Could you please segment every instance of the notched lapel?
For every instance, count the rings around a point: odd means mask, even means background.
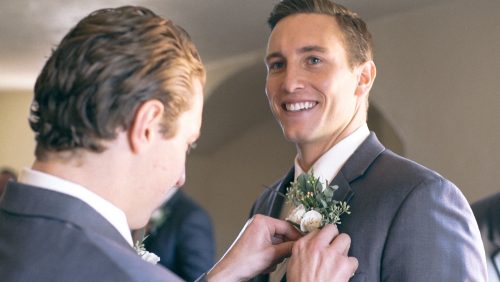
[[[346,201],[348,204],[354,195],[354,191],[351,188],[350,184],[347,180],[342,172],[340,171],[330,184],[330,186],[338,185],[338,190],[336,190],[334,195],[334,199],[338,201]]]
[[[270,214],[272,217],[279,218],[283,204],[284,204],[285,200],[286,191],[292,181],[293,181],[295,172],[293,167],[288,173],[277,185],[273,186],[273,198],[274,196],[270,209]]]
[[[266,189],[261,195],[255,205],[252,211],[251,215],[258,214],[262,214],[270,216],[275,218],[279,217],[285,198],[284,196],[286,193],[286,189],[289,185],[289,184],[293,179],[294,173],[294,169],[292,168],[285,177],[271,186],[266,188]]]

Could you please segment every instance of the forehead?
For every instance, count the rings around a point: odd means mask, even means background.
[[[291,15],[280,20],[271,33],[268,43],[268,53],[278,51],[290,47],[299,48],[303,46],[310,46],[314,45],[326,48],[344,48],[343,41],[343,34],[335,18],[331,16],[327,15],[311,13],[303,13],[299,14]]]

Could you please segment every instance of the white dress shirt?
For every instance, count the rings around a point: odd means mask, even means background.
[[[26,184],[61,193],[77,198],[86,203],[93,208],[109,222],[125,239],[132,247],[133,244],[131,234],[125,213],[120,209],[108,201],[91,191],[82,186],[64,179],[45,173],[28,168],[24,168],[21,173],[18,182]]]
[[[367,124],[366,123],[331,148],[316,161],[308,172],[313,172],[315,177],[320,178],[321,183],[325,183],[325,181],[329,184],[335,177],[345,163],[355,151],[370,134]],[[270,273],[269,280],[271,282],[280,282],[286,270],[287,260],[286,260],[279,264],[274,272]],[[294,208],[292,204],[285,202],[280,213],[280,219],[285,219]],[[298,156],[296,156],[294,168],[295,168],[294,180],[296,180],[304,171],[298,163]]]

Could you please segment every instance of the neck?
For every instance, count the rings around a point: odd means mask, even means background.
[[[306,143],[296,143],[298,165],[299,164],[301,166],[302,170],[306,172],[309,171],[316,161],[329,150],[339,143],[341,141],[350,135],[364,124],[366,123],[366,117],[362,118],[362,117],[354,118],[345,128],[334,134]]]
[[[126,147],[120,137],[113,141],[113,146],[107,146],[108,149],[100,153],[96,153],[85,150],[78,150],[74,152],[61,152],[55,153],[51,152],[47,154],[47,158],[43,160],[36,160],[32,167],[33,169],[64,179],[82,186],[108,201],[126,213],[127,217],[130,212],[129,204],[131,195],[131,187],[139,183],[134,183],[134,179],[123,177],[129,175],[133,175],[134,167],[126,164],[133,164],[134,162],[130,160],[131,156],[125,152],[128,152],[120,147]]]
[[[99,162],[89,161],[87,156],[84,154],[71,159],[63,159],[51,157],[49,160],[43,161],[38,160],[34,162],[32,169],[61,178],[79,185],[91,191],[110,202],[116,206],[122,208],[116,200],[113,192],[117,186],[117,183],[113,183],[111,175],[112,171],[110,167],[99,166],[95,165]]]

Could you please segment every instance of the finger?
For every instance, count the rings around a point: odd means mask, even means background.
[[[350,273],[350,278],[354,276],[357,269],[359,265],[358,260],[354,257],[348,257],[349,266],[349,270],[348,273]]]
[[[272,259],[273,264],[276,264],[280,262],[284,259],[291,256],[294,243],[293,241],[289,241],[283,243],[271,246],[274,250],[272,253],[273,258]]]
[[[271,230],[274,237],[278,237],[282,238],[287,241],[289,241],[293,240],[293,241],[297,240],[303,236],[289,223],[285,221],[276,219],[269,217],[266,216],[265,218],[269,227],[271,227]]]
[[[352,273],[356,273],[355,272],[359,266],[359,262],[358,262],[357,258],[353,257],[348,257],[350,263],[352,268]]]
[[[338,280],[341,281],[347,281],[354,276],[356,270],[357,270],[358,266],[358,262],[356,258],[352,257],[344,257],[343,259],[339,260],[337,260],[336,269],[336,273],[338,276]]]
[[[310,232],[312,233],[311,237],[315,237],[310,240],[314,240],[317,245],[322,247],[324,246],[328,246],[332,241],[338,234],[339,233],[337,227],[335,226],[337,225],[327,224],[320,230],[316,232]]]
[[[343,233],[337,236],[330,245],[330,247],[329,248],[340,254],[347,256],[350,246],[351,242],[351,238],[347,234]]]

